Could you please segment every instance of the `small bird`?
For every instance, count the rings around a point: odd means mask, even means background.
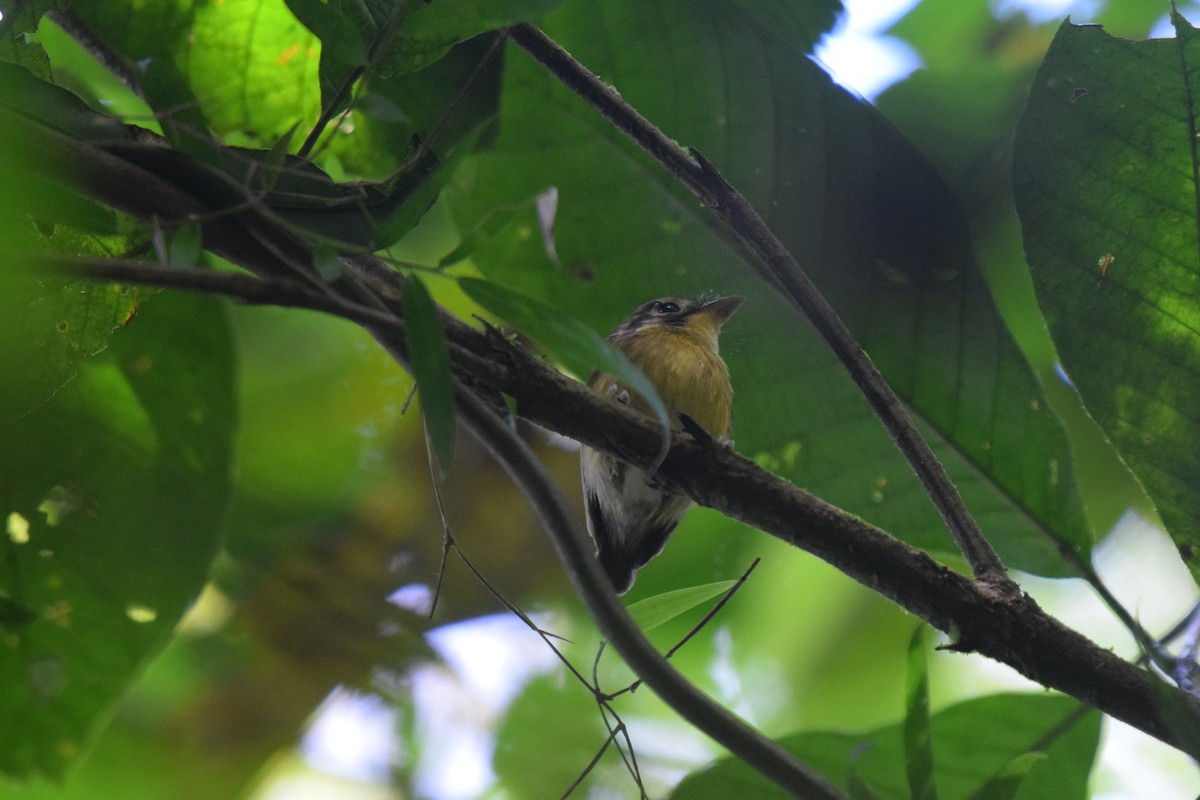
[[[675,425],[696,434],[728,442],[732,429],[732,387],[727,366],[719,355],[718,338],[721,329],[745,299],[737,295],[708,300],[667,297],[645,302],[607,337],[654,385]],[[637,571],[662,551],[667,539],[691,504],[690,499],[664,491],[648,473],[584,446],[581,453],[581,470],[588,530],[596,546],[598,559],[617,593],[624,594],[632,585]],[[587,383],[599,392],[649,415],[649,403],[606,373],[594,373]]]

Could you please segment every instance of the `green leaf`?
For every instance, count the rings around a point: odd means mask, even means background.
[[[367,62],[367,46],[357,25],[347,18],[345,11],[339,4],[314,0],[286,0],[288,7],[304,25],[322,40],[322,58],[329,58],[341,64],[351,67],[364,66]]]
[[[930,725],[929,688],[926,627],[921,624],[913,633],[907,655],[907,677],[905,702],[906,712],[903,727],[906,772],[909,786],[909,795],[912,800],[937,800],[937,791],[933,779],[935,772]]]
[[[550,795],[559,797],[570,787],[605,742],[607,735],[595,700],[586,688],[571,680],[563,681],[560,676],[553,675],[535,678],[513,701],[497,733],[492,766],[511,797],[534,798]],[[547,747],[553,747],[554,758],[546,758]],[[616,758],[611,746],[606,759]]]
[[[436,307],[423,283],[413,274],[404,282],[403,305],[411,366],[420,392],[423,418],[438,463],[443,473],[449,470],[454,452],[455,426],[455,409],[454,388],[448,347],[439,321]]]
[[[1010,566],[1049,575],[1073,574],[1059,547],[1087,555],[1093,538],[1076,489],[1067,441],[1031,369],[1005,327],[970,249],[963,213],[929,163],[874,110],[847,94],[787,40],[764,35],[762,26],[724,2],[568,3],[542,19],[542,28],[669,135],[702,151],[761,213],[813,278],[914,414],[985,532]],[[472,230],[496,210],[512,206],[552,184],[560,189],[555,242],[565,270],[551,266],[534,227],[514,226],[479,247],[474,260],[488,278],[582,319],[595,329],[608,331],[638,305],[658,295],[745,294],[748,302],[722,333],[722,353],[734,378],[736,447],[818,495],[925,549],[952,554],[955,548],[932,505],[878,421],[806,320],[740,260],[740,253],[702,207],[584,104],[525,58],[507,63],[499,137],[490,150],[473,158],[470,179],[453,184],[452,207],[462,230]]]
[[[1194,479],[1200,468],[1200,419],[1196,413],[1196,376],[1200,371],[1200,312],[1193,296],[1198,267],[1196,155],[1192,117],[1200,55],[1196,30],[1177,18],[1177,39],[1134,42],[1109,37],[1100,27],[1062,25],[1035,80],[1017,132],[1014,168],[1016,198],[1035,287],[1065,370],[1089,410],[1146,489],[1195,577],[1200,574],[1200,488]]]
[[[196,267],[200,262],[202,251],[202,233],[199,223],[193,220],[189,220],[170,233],[167,244],[166,260],[168,264],[185,267]]]
[[[612,375],[647,401],[663,431],[663,451],[668,447],[671,425],[666,408],[653,385],[622,353],[577,319],[555,308],[490,281],[464,276],[457,281],[465,293],[484,308],[518,328],[555,354],[575,376],[585,377],[598,370]]]
[[[113,706],[148,660],[164,646],[183,613],[202,588],[217,550],[230,488],[231,445],[235,419],[231,350],[220,303],[204,297],[162,295],[144,306],[135,321],[113,338],[105,352],[80,363],[77,377],[19,423],[0,428],[0,452],[22,455],[0,461],[0,510],[9,522],[1,542],[0,593],[36,614],[36,618],[4,636],[5,655],[0,664],[0,769],[16,776],[41,773],[58,778],[85,749]],[[13,536],[15,522],[24,532]]]
[[[158,57],[172,64],[192,97],[209,128],[219,136],[234,132],[266,147],[277,140],[300,119],[311,125],[320,113],[320,101],[317,83],[319,40],[296,19],[283,0],[226,0],[220,3],[196,3],[191,0],[159,0],[134,7],[124,0],[99,0],[74,4],[72,10],[88,28],[132,63]]]
[[[967,800],[977,795],[1015,760],[1037,749],[1046,756],[1032,765],[1021,791],[1021,800],[1087,800],[1090,768],[1099,742],[1100,715],[1093,711],[1082,712],[1078,703],[1070,698],[1046,694],[999,694],[961,702],[931,716],[932,747],[938,756],[934,779],[943,800]],[[778,743],[845,791],[850,791],[852,770],[856,781],[868,783],[880,798],[908,798],[909,782],[905,768],[903,723],[856,735],[840,733],[802,733],[783,737]],[[672,800],[712,800],[731,797],[782,798],[788,796],[740,761],[726,757],[686,777],[671,796]]]
[[[984,786],[975,796],[974,800],[1013,800],[1034,766],[1046,758],[1045,754],[1038,752],[1030,752],[1017,757],[1011,761],[990,780]]]
[[[406,72],[421,68],[441,58],[453,45],[490,30],[496,30],[521,21],[535,19],[561,4],[562,0],[445,0],[416,6],[415,11],[406,20],[391,43],[384,60],[383,69],[388,72]]]
[[[705,602],[726,592],[735,585],[737,581],[722,581],[665,592],[641,600],[628,606],[627,611],[637,624],[644,630],[650,630],[671,620]]]
[[[166,138],[176,148],[206,162],[215,163],[217,156],[202,106],[185,80],[183,75],[170,60],[160,57],[149,59],[138,77],[148,105],[152,108]]]

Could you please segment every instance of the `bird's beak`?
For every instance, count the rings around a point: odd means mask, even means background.
[[[730,319],[745,300],[743,296],[733,295],[718,298],[710,301],[701,306],[698,313],[709,317],[715,321],[718,328]]]

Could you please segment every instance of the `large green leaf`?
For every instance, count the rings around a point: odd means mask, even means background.
[[[1089,409],[1146,488],[1195,576],[1200,573],[1200,486],[1200,420],[1197,416],[1197,378],[1200,373],[1200,310],[1194,301],[1200,246],[1195,116],[1195,81],[1200,62],[1196,29],[1178,18],[1176,39],[1134,42],[1113,38],[1097,26],[1062,25],[1036,78],[1017,135],[1014,169],[1017,201],[1036,289],[1065,369]]]
[[[213,130],[221,135],[236,132],[255,142],[270,143],[284,135],[295,123],[311,124],[321,109],[317,77],[320,41],[293,16],[283,0],[226,0],[217,4],[190,0],[152,0],[134,5],[122,0],[100,0],[75,5],[74,12],[105,43],[133,63],[149,66],[157,59],[168,61],[200,104],[199,110]],[[161,105],[154,110],[162,115],[173,115],[179,110]]]
[[[1078,704],[1070,698],[1041,694],[1011,694],[990,696],[959,703],[931,716],[931,727],[936,769],[933,776],[942,800],[967,800],[986,787],[995,792],[998,782],[1014,773],[1013,760],[1032,752],[1044,753],[1046,757],[1028,769],[1019,796],[1025,800],[1083,800],[1087,797],[1088,778],[1099,740],[1100,715],[1093,711],[1081,714]],[[911,797],[905,767],[903,723],[859,735],[836,733],[805,733],[786,737],[779,742],[800,759],[848,792],[852,773],[867,784],[879,797],[898,800]],[[774,798],[787,796],[738,760],[726,758],[686,778],[671,796],[673,800],[705,800],[734,797]]]
[[[965,225],[953,199],[926,161],[873,110],[845,93],[791,44],[723,3],[647,4],[620,2],[602,7],[570,4],[544,18],[545,29],[673,138],[699,148],[752,201],[816,280],[916,416],[990,538],[1012,566],[1054,575],[1068,574],[1053,536],[1084,552],[1092,539],[1076,492],[1067,444],[1035,378],[1002,323],[969,249]],[[738,449],[811,490],[923,547],[950,552],[953,546],[927,498],[873,415],[805,321],[764,282],[752,277],[706,212],[585,106],[521,53],[509,53],[499,140],[457,183],[456,210],[468,231],[496,209],[513,207],[551,184],[560,189],[555,239],[564,269],[552,266],[541,247],[536,220],[511,226],[475,256],[487,275],[608,330],[638,304],[656,295],[707,292],[744,294],[749,300],[723,333],[722,346],[736,385],[735,434]],[[793,12],[820,15],[821,3]]]
[[[0,594],[19,615],[8,614],[0,625],[0,719],[0,769],[19,776],[38,772],[58,777],[85,748],[113,705],[150,657],[165,644],[184,611],[202,587],[218,545],[227,498],[234,417],[231,350],[220,303],[190,296],[162,296],[143,303],[136,318],[98,355],[79,362],[76,377],[36,409],[0,426],[0,506],[7,528],[0,542]],[[110,289],[98,285],[89,291],[100,296]]]

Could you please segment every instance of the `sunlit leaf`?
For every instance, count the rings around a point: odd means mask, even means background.
[[[97,0],[73,6],[72,11],[97,35],[133,63],[159,58],[170,62],[187,83],[186,88],[199,104],[197,108],[211,129],[219,135],[234,132],[248,135],[264,147],[276,141],[299,120],[311,125],[319,114],[320,100],[317,82],[319,39],[297,20],[283,0],[226,0],[220,3],[195,3],[190,0],[161,0],[132,6],[124,0]]]
[[[669,591],[646,598],[628,606],[627,611],[637,624],[644,630],[650,630],[671,620],[710,600],[723,594],[735,585],[737,581],[723,581]]]

